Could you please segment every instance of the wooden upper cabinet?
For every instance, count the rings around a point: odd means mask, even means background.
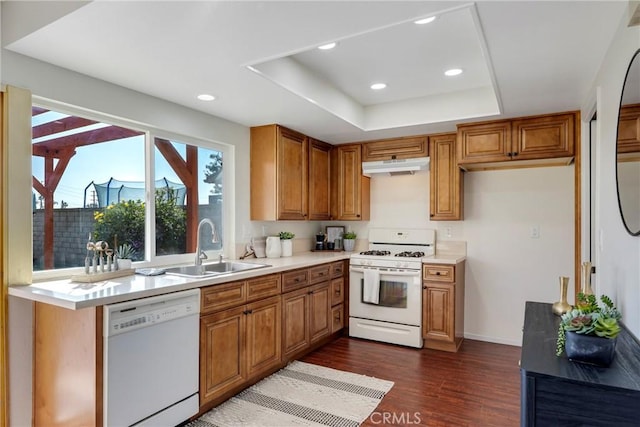
[[[433,135],[429,137],[430,163],[430,220],[463,220],[463,179],[462,172],[457,165],[456,158],[456,133],[449,134]]]
[[[464,168],[469,169],[468,165],[483,165],[487,168],[496,167],[517,167],[523,163],[510,165],[500,162],[523,161],[530,161],[526,165],[568,163],[572,160],[575,152],[575,140],[578,134],[577,127],[579,123],[578,113],[568,112],[507,120],[459,125],[457,134],[458,142],[457,152],[458,164]]]
[[[525,159],[542,159],[554,157],[570,157],[574,155],[575,133],[575,113],[567,113],[512,120],[512,139],[513,143],[512,156],[514,160]]]
[[[331,194],[332,220],[368,220],[370,216],[370,178],[362,175],[362,157],[360,144],[350,144],[333,147],[331,157],[332,179]]]
[[[486,162],[505,161],[510,159],[508,155],[511,151],[511,123],[507,121],[479,124],[474,124],[458,126],[457,139],[458,137],[458,144],[457,151],[459,164],[482,162]]]
[[[421,157],[426,157],[428,150],[428,140],[427,136],[413,136],[411,137],[397,138],[366,142],[362,144],[362,161],[374,161],[398,159],[403,159]]]
[[[325,143],[311,138],[309,140],[309,172],[308,195],[308,220],[329,220],[331,216],[330,207],[330,157],[331,145]]]
[[[640,152],[640,104],[634,104],[632,105],[626,105],[621,107],[618,125],[617,147],[618,153],[636,153]]]
[[[302,220],[307,219],[308,199],[308,138],[304,135],[278,125],[268,125],[251,128],[250,178],[251,220]]]

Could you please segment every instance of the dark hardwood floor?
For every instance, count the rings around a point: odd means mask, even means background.
[[[465,340],[458,354],[426,349],[421,350],[370,341],[342,337],[306,356],[301,361],[393,381],[394,385],[371,416],[365,421],[364,426],[400,425],[445,426],[493,426],[497,427],[518,426],[520,414],[520,376],[518,364],[521,348],[470,340]]]

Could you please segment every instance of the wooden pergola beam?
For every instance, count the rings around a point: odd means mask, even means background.
[[[51,122],[32,127],[32,139],[36,139],[45,136],[80,128],[96,124],[100,122],[79,117],[71,116]]]
[[[135,136],[143,135],[143,132],[123,128],[115,126],[111,126],[103,128],[61,137],[33,144],[32,145],[32,151],[33,155],[44,157],[60,157],[66,149],[74,149],[78,147],[120,139]]]
[[[155,138],[155,145],[185,186],[187,198],[186,213],[187,219],[186,232],[186,247],[188,252],[192,252],[196,250],[198,215],[198,178],[197,170],[198,158],[197,147],[187,145],[186,150],[186,162],[171,143],[167,139]]]

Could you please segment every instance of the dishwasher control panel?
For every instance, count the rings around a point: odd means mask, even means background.
[[[187,291],[153,297],[105,306],[105,336],[111,336],[131,331],[191,315],[198,315],[200,304],[200,290]]]

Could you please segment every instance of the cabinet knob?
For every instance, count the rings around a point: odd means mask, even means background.
[[[421,288],[426,290],[427,288],[427,286],[424,286]]]
[[[512,154],[513,156],[517,156],[518,154],[518,152],[513,152]]]
[[[359,214],[358,214],[355,216],[359,218],[362,216]]]
[[[508,158],[509,157],[512,157],[513,153],[511,152],[507,153]]]
[[[441,276],[441,272],[436,272],[435,274],[439,276],[440,274]]]
[[[310,295],[314,293],[313,291],[308,291],[308,295]]]

